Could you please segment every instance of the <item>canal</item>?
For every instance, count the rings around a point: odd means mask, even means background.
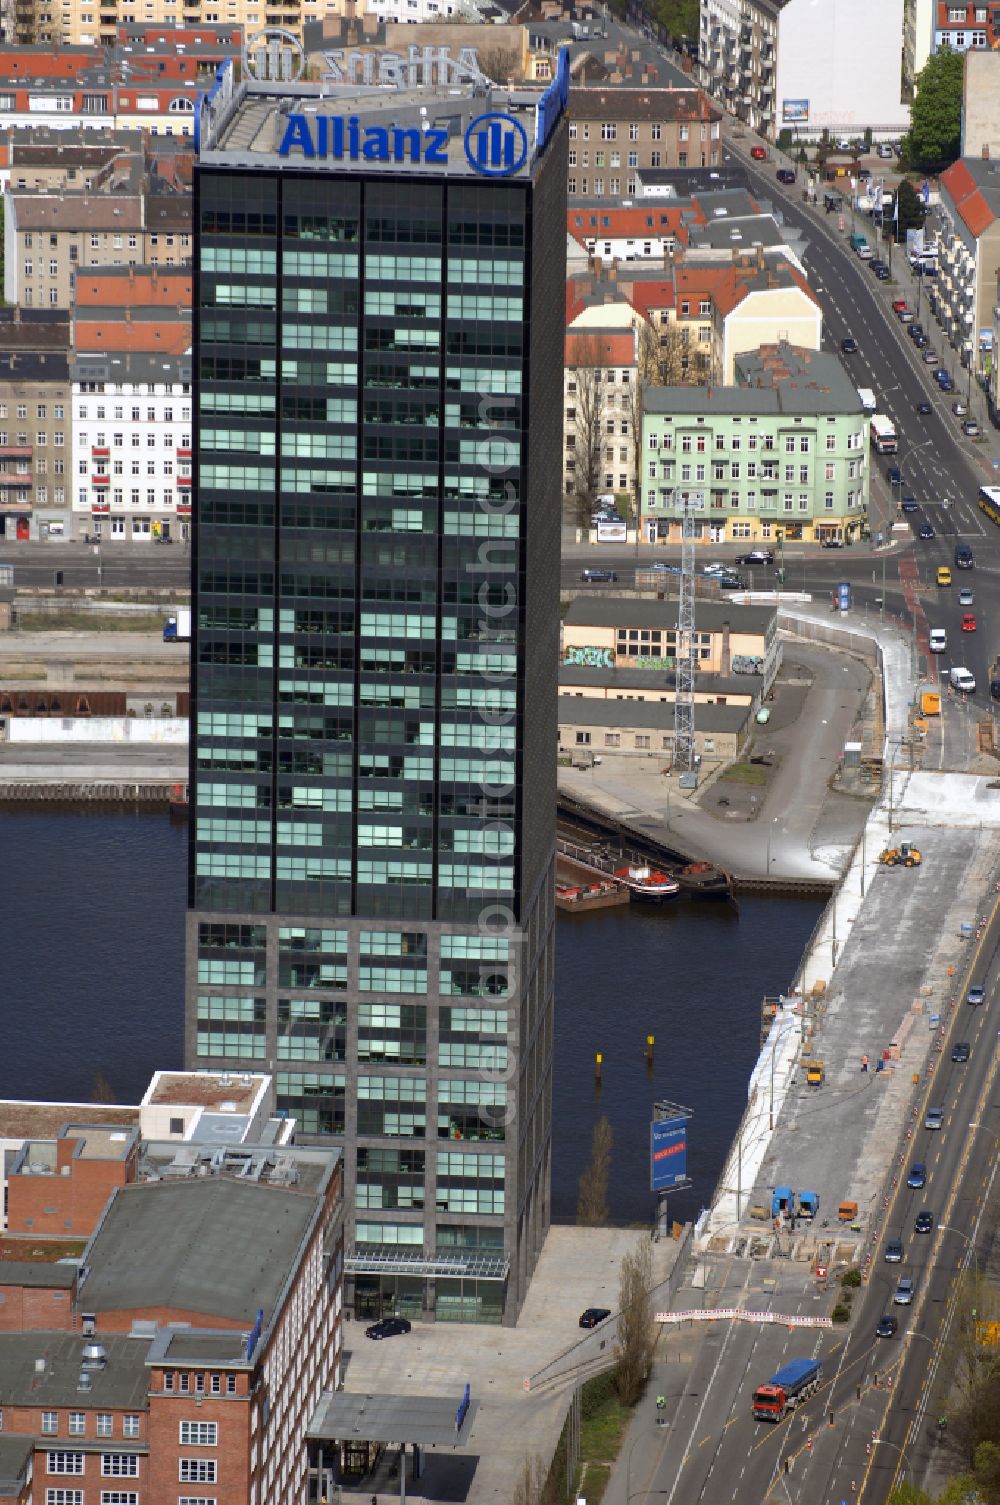
[[[587,1163],[593,1124],[605,1112],[615,1134],[609,1201],[614,1220],[644,1222],[649,1219],[648,1126],[652,1102],[665,1097],[691,1108],[689,1170],[694,1186],[671,1201],[671,1216],[690,1219],[710,1197],[745,1102],[747,1081],[758,1051],[760,999],[788,985],[821,908],[821,900],[752,897],[741,900],[738,914],[725,904],[680,902],[662,908],[638,906],[557,919],[553,1212],[559,1221],[574,1217],[578,1177]],[[119,1101],[138,1101],[154,1069],[182,1064],[183,940],[187,830],[161,814],[43,811],[0,812],[0,912],[3,916],[3,1049],[0,1053],[0,1097],[88,1101],[101,1077]],[[595,1053],[604,1054],[602,1084],[595,1086]],[[645,1062],[646,1035],[656,1037],[652,1067]]]

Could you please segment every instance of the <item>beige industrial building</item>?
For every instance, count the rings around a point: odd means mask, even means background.
[[[675,709],[673,705],[647,701],[598,700],[559,694],[558,701],[559,753],[563,756],[578,756],[582,751],[603,757],[611,755],[657,758],[669,764],[673,758]],[[703,757],[715,761],[730,761],[739,756],[753,727],[753,711],[747,705],[712,705],[698,706],[695,716],[695,752]]]
[[[587,667],[604,670],[653,669],[673,671],[676,666],[678,599],[601,596],[579,596],[569,604],[562,626],[562,668]],[[780,666],[781,654],[775,607],[699,601],[695,609],[696,685],[704,676],[751,677],[768,690]]]

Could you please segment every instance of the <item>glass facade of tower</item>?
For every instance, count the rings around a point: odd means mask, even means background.
[[[548,1222],[551,1125],[555,696],[557,638],[565,154],[562,123],[528,174],[499,182],[464,175],[226,165],[204,151],[196,175],[197,271],[192,800],[186,1051],[189,1066],[212,1070],[265,1066],[302,1137],[334,1135],[344,1142],[352,1298],[359,1317],[385,1310],[494,1322],[515,1317]]]

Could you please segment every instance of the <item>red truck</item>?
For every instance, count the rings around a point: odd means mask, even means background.
[[[780,1421],[787,1412],[816,1391],[822,1379],[822,1366],[820,1361],[811,1359],[797,1359],[790,1362],[777,1371],[767,1383],[758,1387],[753,1396],[753,1416],[758,1420]]]

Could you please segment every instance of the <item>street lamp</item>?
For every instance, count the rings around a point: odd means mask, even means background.
[[[779,817],[775,816],[770,821],[767,828],[766,851],[766,875],[769,876],[771,863],[771,841],[773,828],[777,823]]]

